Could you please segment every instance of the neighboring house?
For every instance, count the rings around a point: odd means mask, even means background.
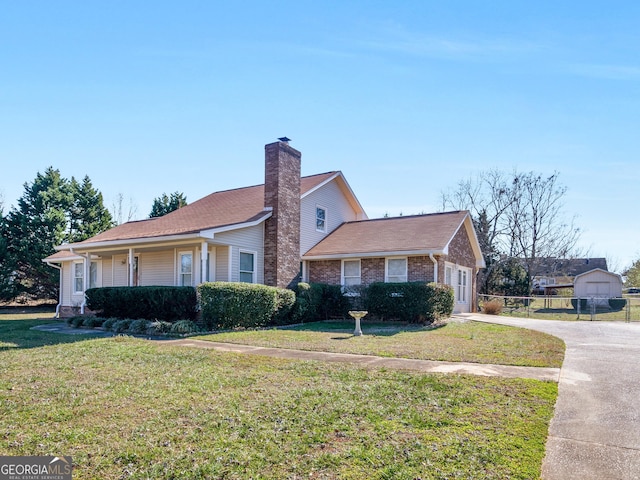
[[[599,268],[594,269],[577,275],[574,280],[574,297],[579,298],[595,299],[596,304],[607,304],[606,299],[622,297],[622,276]]]
[[[475,309],[476,273],[484,264],[469,212],[459,212],[370,220],[341,172],[337,171],[300,177],[301,153],[282,140],[265,146],[265,184],[214,193],[162,217],[122,224],[85,241],[56,247],[57,252],[43,260],[60,271],[59,315],[66,316],[78,309],[84,313],[85,289],[93,287],[150,285],[194,286],[206,281],[227,281],[259,283],[281,287],[294,286],[299,280],[348,285],[356,283],[418,281],[447,283],[455,287],[457,312]]]
[[[533,283],[534,291],[541,293],[546,288],[548,289],[555,286],[558,288],[569,287],[573,284],[574,278],[578,275],[597,268],[602,270],[607,271],[607,263],[605,258],[578,258],[572,259],[550,258],[540,258],[536,265],[536,273],[533,278]]]

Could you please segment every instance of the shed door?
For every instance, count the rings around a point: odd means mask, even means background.
[[[587,296],[594,297],[608,297],[610,290],[610,286],[609,282],[586,282],[586,288]]]

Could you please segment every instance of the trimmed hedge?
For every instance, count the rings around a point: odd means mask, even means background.
[[[371,315],[382,319],[395,320],[417,323],[431,322],[445,316],[452,315],[454,304],[454,292],[450,286],[431,283],[427,284],[420,282],[394,283],[387,283],[377,282],[366,287],[365,308]]]
[[[111,287],[93,288],[86,291],[87,304],[88,308],[99,313],[104,317],[111,317],[123,319],[139,319],[173,321],[182,319],[195,320],[197,313],[197,303],[196,290],[192,287],[150,286],[141,286],[139,287]]]
[[[252,328],[289,323],[290,313],[295,302],[295,295],[293,291],[264,285],[234,282],[211,282],[202,284],[197,287],[200,301],[202,316],[202,323],[209,329],[226,329],[239,327]]]

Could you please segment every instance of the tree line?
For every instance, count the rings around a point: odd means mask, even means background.
[[[59,286],[58,272],[41,261],[55,252],[54,247],[65,243],[81,242],[111,228],[122,220],[113,216],[105,206],[103,196],[93,185],[89,177],[85,176],[82,180],[64,178],[59,171],[50,166],[42,173],[38,172],[34,181],[24,184],[24,192],[15,205],[5,215],[4,208],[4,199],[0,196],[0,301],[8,302],[18,298],[42,300],[47,299],[57,299]],[[184,194],[176,192],[169,195],[164,194],[154,199],[150,218],[161,216],[188,204]]]

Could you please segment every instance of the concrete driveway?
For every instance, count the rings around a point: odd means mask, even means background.
[[[551,422],[543,468],[543,480],[571,480],[640,479],[640,324],[616,322],[571,322],[524,319],[471,314],[464,317],[479,321],[521,327],[548,333],[563,339],[566,345],[565,359],[560,373],[559,392],[554,416]]]

